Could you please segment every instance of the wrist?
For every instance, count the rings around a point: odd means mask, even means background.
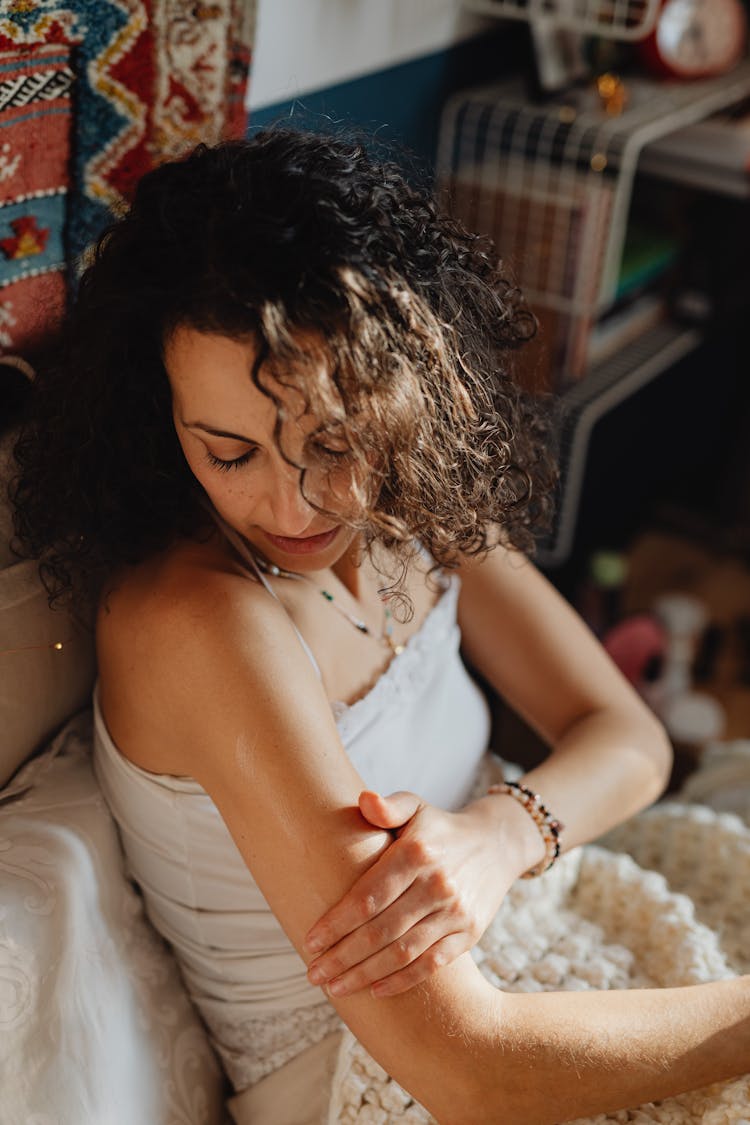
[[[504,864],[514,879],[521,877],[528,870],[544,860],[546,852],[545,843],[533,819],[511,795],[492,792],[478,799],[472,806],[481,820],[485,831],[495,840]]]
[[[533,821],[537,828],[544,843],[545,851],[544,859],[524,873],[523,878],[533,878],[539,876],[553,866],[561,852],[560,835],[564,827],[563,823],[555,817],[537,792],[520,782],[509,780],[490,785],[487,793],[507,794],[517,801]]]

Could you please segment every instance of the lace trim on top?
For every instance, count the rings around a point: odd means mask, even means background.
[[[331,705],[341,739],[347,742],[383,708],[391,708],[413,699],[414,695],[434,673],[431,663],[424,659],[425,654],[436,646],[440,638],[452,633],[457,647],[460,639],[460,632],[456,620],[456,606],[461,584],[457,574],[440,576],[443,592],[427,614],[420,627],[407,641],[401,653],[394,656],[373,686],[363,697],[350,704],[335,700]]]
[[[236,1091],[242,1091],[283,1066],[309,1047],[313,1046],[328,1035],[344,1026],[336,1011],[327,1000],[313,1006],[243,1020],[225,1019],[218,1015],[203,1010],[202,1014],[211,1034],[213,1044]]]

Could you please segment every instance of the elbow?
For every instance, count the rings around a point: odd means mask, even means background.
[[[616,732],[615,737],[618,750],[617,763],[610,776],[610,792],[616,795],[611,806],[613,815],[611,825],[622,822],[654,804],[665,793],[672,775],[673,749],[666,729],[661,721],[644,706],[641,710],[618,711],[611,730]]]
[[[559,1106],[552,1105],[546,1092],[549,1087],[550,1071],[544,1066],[534,1067],[528,1053],[517,1043],[506,1053],[496,1042],[489,1056],[480,1061],[472,1050],[465,1056],[460,1054],[452,1078],[436,1084],[422,1103],[439,1125],[514,1125],[561,1125]],[[504,1002],[508,994],[497,993]]]
[[[646,731],[640,743],[643,752],[647,759],[648,775],[646,789],[646,805],[651,804],[658,800],[666,790],[671,778],[674,759],[673,747],[666,729],[659,719],[649,712]]]
[[[665,727],[659,720],[655,719],[656,730],[655,737],[655,750],[654,754],[655,770],[657,777],[657,791],[654,797],[654,801],[663,794],[667,787],[671,777],[674,760],[674,752],[671,740]]]

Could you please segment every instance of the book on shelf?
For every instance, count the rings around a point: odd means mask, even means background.
[[[677,260],[680,252],[680,241],[675,235],[658,229],[653,222],[647,224],[637,219],[631,219],[628,224],[615,294],[615,302],[619,303],[642,292],[664,275]]]

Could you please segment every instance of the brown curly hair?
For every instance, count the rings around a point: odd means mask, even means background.
[[[508,544],[533,555],[536,534],[548,527],[558,475],[550,441],[551,399],[526,394],[513,376],[512,352],[535,332],[535,320],[489,244],[440,212],[429,195],[410,186],[395,163],[375,160],[361,142],[276,127],[246,140],[198,147],[186,158],[161,165],[140,180],[131,209],[106,230],[91,255],[65,328],[60,359],[40,372],[30,412],[15,449],[21,472],[13,487],[17,536],[25,553],[37,558],[52,601],[70,593],[91,602],[117,567],[139,562],[180,536],[200,534],[208,518],[174,432],[169,385],[163,362],[164,342],[179,324],[259,343],[252,379],[265,394],[264,365],[282,381],[298,384],[322,428],[337,427],[354,461],[369,468],[353,522],[362,529],[367,547],[380,541],[405,563],[418,540],[442,567],[489,550],[494,527]],[[327,359],[325,376],[313,379],[299,337],[312,331],[321,338]],[[284,415],[278,402],[276,437],[280,444]]]

